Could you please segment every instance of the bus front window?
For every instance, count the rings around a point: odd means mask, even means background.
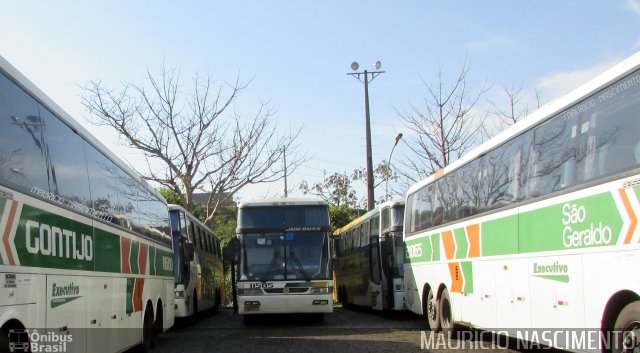
[[[285,256],[283,235],[279,234],[248,234],[241,237],[241,249],[240,258],[242,266],[240,266],[239,276],[240,280],[258,280],[262,281],[280,279],[284,279],[284,266]]]
[[[298,280],[329,279],[329,261],[328,234],[323,232],[287,232],[283,234],[245,234],[240,236],[241,247],[240,252],[240,258],[241,264],[239,272],[239,280],[261,281],[293,279]]]
[[[287,279],[307,280],[316,279],[329,279],[329,262],[328,235],[323,232],[286,232],[287,248]]]

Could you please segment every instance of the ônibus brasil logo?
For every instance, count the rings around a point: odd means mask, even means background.
[[[20,351],[25,352],[67,352],[67,344],[73,342],[73,336],[69,333],[49,332],[42,334],[35,329],[31,331],[24,329],[13,329],[9,331],[9,351],[12,352]]]

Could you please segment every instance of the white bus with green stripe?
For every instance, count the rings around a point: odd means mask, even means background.
[[[404,234],[407,259],[405,265],[405,295],[407,308],[424,316],[431,330],[451,330],[454,324],[483,328],[538,342],[543,340],[536,336],[527,337],[516,329],[580,330],[581,334],[601,330],[604,338],[595,342],[609,346],[612,341],[637,349],[640,335],[640,277],[636,274],[640,264],[640,201],[640,52],[563,97],[546,105],[437,173],[410,188],[407,195]],[[574,350],[589,348],[550,340],[543,343]]]
[[[0,59],[0,348],[4,352],[18,333],[28,332],[31,351],[102,352],[118,352],[140,344],[147,351],[156,341],[157,334],[170,328],[174,321],[174,291],[173,264],[168,209],[163,197],[152,188],[4,59]],[[63,348],[45,339],[53,336],[60,342],[63,336],[67,340]]]
[[[239,244],[239,259],[237,289],[239,313],[244,315],[245,320],[250,320],[251,316],[260,314],[313,313],[319,320],[324,314],[333,312],[333,283],[329,250],[330,227],[328,204],[321,200],[309,199],[279,198],[241,202],[238,206],[237,236]]]

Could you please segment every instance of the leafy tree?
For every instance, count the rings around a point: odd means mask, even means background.
[[[302,181],[299,187],[303,194],[310,194],[318,197],[324,200],[331,205],[338,207],[354,208],[357,203],[356,193],[352,186],[353,178],[345,173],[336,173],[328,175],[323,171],[323,181],[310,185],[309,185],[307,181]]]
[[[330,220],[332,228],[332,232],[346,225],[352,221],[355,217],[354,210],[351,209],[345,206],[330,206],[329,210],[330,216]]]

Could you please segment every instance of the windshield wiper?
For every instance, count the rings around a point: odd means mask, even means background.
[[[265,276],[264,280],[268,280],[269,276],[270,276],[274,269],[274,267],[280,257],[279,252],[280,251],[276,251],[275,250],[274,255],[268,267],[266,273],[265,271]]]
[[[292,250],[289,251],[290,255],[294,262],[302,273],[303,277],[303,278],[305,281],[309,281],[311,279],[309,278],[308,277],[306,271],[305,272],[304,268],[299,260],[295,254]]]

